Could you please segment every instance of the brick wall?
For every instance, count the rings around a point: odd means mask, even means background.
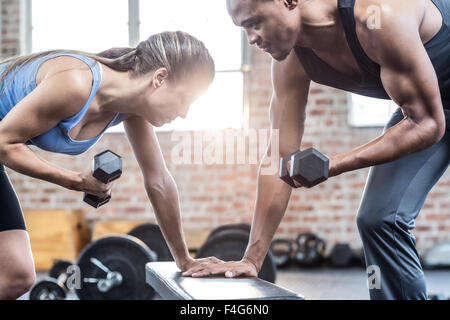
[[[0,21],[2,22],[1,31],[1,41],[0,45],[1,51],[1,56],[6,57],[19,54],[19,36],[20,22],[19,18],[20,2],[19,0],[1,0],[0,10],[1,8],[1,17]]]
[[[171,140],[171,133],[166,132],[157,134],[168,166],[178,184],[184,227],[191,229],[207,229],[223,223],[250,221],[255,199],[257,164],[217,165],[174,164],[171,159],[171,150],[177,142]],[[108,205],[96,210],[90,208],[81,201],[82,195],[39,180],[20,175],[8,169],[10,177],[20,199],[23,209],[78,208],[84,209],[90,222],[112,219],[148,219],[154,221],[153,210],[144,190],[139,168],[124,135],[119,133],[106,134],[88,153],[75,157],[48,153],[33,147],[38,155],[55,164],[73,170],[81,170],[89,166],[94,155],[107,147],[124,156],[124,174],[113,190],[113,200]],[[303,189],[294,191],[285,216],[276,236],[295,238],[300,231],[312,231],[325,238],[331,246],[335,241],[350,242],[355,249],[361,245],[355,222],[355,217],[368,171],[368,168],[336,177],[310,190]],[[303,147],[314,146],[330,156],[347,151],[369,141],[381,133],[381,128],[356,129],[347,126],[347,106],[346,95],[341,91],[313,84],[311,88]],[[437,242],[450,239],[450,175],[448,171],[430,194],[417,221],[415,230],[419,251],[426,249]],[[251,71],[247,74],[245,88],[248,94],[248,127],[253,128],[268,128],[268,107],[271,94],[269,57],[253,50]],[[4,56],[16,54],[18,50],[18,1],[2,0],[2,17],[3,23],[2,52]],[[238,151],[248,154],[248,149]]]

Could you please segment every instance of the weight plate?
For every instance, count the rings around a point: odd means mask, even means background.
[[[62,273],[66,273],[67,272],[67,268],[73,264],[71,261],[63,260],[56,260],[53,265],[49,272],[49,277],[57,279]]]
[[[222,225],[212,230],[207,239],[207,240],[216,234],[223,231],[234,230],[239,230],[244,231],[248,233],[250,233],[251,227],[251,225],[247,223],[237,223],[233,224],[228,224]]]
[[[155,291],[145,282],[145,263],[156,261],[156,254],[149,249],[142,241],[134,237],[126,235],[115,235],[101,238],[85,247],[79,256],[77,263],[81,273],[81,288],[75,290],[80,300],[144,300],[153,298]],[[122,278],[122,282],[115,286],[104,292],[100,291],[99,287],[97,283],[87,282],[88,279],[106,279],[108,272],[92,262],[97,260],[110,271],[119,273]]]
[[[221,232],[217,233],[207,240],[199,250],[197,251],[196,258],[203,258],[213,256],[225,261],[237,261],[241,260],[245,252],[249,239],[249,233],[242,230],[222,230]],[[274,283],[276,279],[276,269],[271,250],[269,250],[266,256],[260,271],[258,277],[267,281]]]
[[[129,235],[134,236],[142,241],[153,251],[157,254],[157,261],[174,261],[168,246],[160,229],[158,225],[150,223],[146,223],[137,226],[127,233]]]
[[[30,292],[29,299],[32,300],[63,300],[66,298],[66,294],[65,290],[58,285],[54,279],[50,278],[45,279],[40,281],[36,283],[33,287]]]

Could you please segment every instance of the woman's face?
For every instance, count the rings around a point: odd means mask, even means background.
[[[192,74],[185,79],[176,80],[167,79],[167,76],[161,75],[157,75],[156,70],[152,83],[152,88],[149,92],[145,100],[146,108],[146,119],[153,125],[158,127],[171,122],[178,117],[185,118],[192,103],[195,101],[206,91],[210,84],[209,80],[205,80],[206,76]]]

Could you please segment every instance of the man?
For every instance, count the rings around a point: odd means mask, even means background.
[[[426,287],[413,235],[409,232],[429,191],[445,171],[450,161],[450,138],[447,130],[450,117],[450,0],[227,0],[228,10],[235,24],[245,29],[250,44],[255,44],[273,57],[272,76],[274,90],[271,102],[270,115],[272,130],[279,130],[280,152],[273,155],[269,144],[264,161],[288,155],[299,149],[304,129],[305,113],[310,81],[368,96],[394,100],[400,107],[394,114],[380,137],[356,149],[330,158],[329,177],[365,167],[371,168],[357,217],[358,228],[363,242],[367,266],[374,265],[380,268],[381,288],[370,289],[371,299],[426,299]],[[276,176],[263,175],[259,173],[257,198],[249,243],[242,261],[199,266],[188,270],[184,275],[201,276],[224,273],[229,277],[244,275],[256,276],[266,254],[273,236],[285,212],[292,189]]]

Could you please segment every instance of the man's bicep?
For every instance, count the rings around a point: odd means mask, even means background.
[[[394,67],[384,66],[381,67],[381,77],[384,88],[393,101],[402,108],[404,114],[413,121],[418,123],[429,118],[439,121],[443,120],[443,110],[439,87],[434,70],[432,68],[426,68],[424,64],[420,65],[417,63],[412,65],[410,70],[398,70]]]
[[[406,44],[401,46],[395,42],[395,38],[391,38],[394,44],[390,47],[387,41],[383,44],[384,52],[380,55],[381,77],[384,88],[393,101],[397,103],[403,110],[404,114],[412,121],[417,124],[430,122],[435,122],[438,127],[445,127],[445,121],[440,93],[438,80],[433,65],[422,43],[418,34],[407,34],[407,30],[398,30],[395,32],[397,37],[403,37]]]
[[[391,99],[401,106],[405,114],[412,121],[419,122],[430,117],[438,121],[443,120],[443,115],[438,82],[435,71],[422,42],[419,31],[423,9],[416,4],[406,7],[402,5],[405,1],[390,1],[383,2],[380,18],[380,28],[368,28],[360,26],[358,30],[363,48],[370,58],[381,66],[381,79],[384,87]],[[360,24],[366,20],[359,16]],[[367,6],[368,1],[362,1],[359,6],[365,3]]]

